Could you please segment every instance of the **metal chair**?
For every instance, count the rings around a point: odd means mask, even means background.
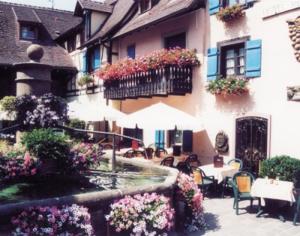
[[[194,180],[198,186],[201,190],[204,197],[207,193],[210,186],[211,187],[213,186],[215,190],[215,181],[214,176],[207,176],[204,171],[200,168],[199,167],[193,171],[194,176]]]
[[[176,167],[178,170],[179,171],[185,173],[183,174],[191,175],[193,171],[192,172],[192,168],[188,162],[179,162]]]
[[[148,148],[145,148],[145,151],[146,155],[145,155],[148,159],[152,159],[153,158],[154,150],[154,149],[150,147],[146,147]]]
[[[173,156],[169,156],[165,158],[161,161],[160,165],[171,167],[173,167],[174,161],[174,157]]]
[[[155,156],[158,157],[162,157],[163,155],[167,155],[168,154],[167,150],[166,150],[163,148],[157,147],[155,151]]]
[[[140,157],[144,157],[145,155],[145,153],[143,151],[130,149],[131,150],[126,151],[126,153],[122,156],[128,158]]]
[[[198,168],[201,164],[199,160],[198,161],[198,156],[195,154],[190,154],[185,161],[185,162],[189,164],[190,167],[194,170]]]
[[[258,200],[260,210],[261,204],[260,198],[252,197],[250,193],[251,189],[251,187],[255,179],[255,177],[249,172],[244,171],[240,171],[233,176],[232,180],[232,184],[234,195],[234,200],[233,207],[236,211],[236,215],[240,214],[239,213],[239,202],[242,201],[246,200],[250,200],[250,205],[252,208],[253,204],[253,200]]]

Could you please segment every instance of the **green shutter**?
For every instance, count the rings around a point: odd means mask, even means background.
[[[219,0],[209,0],[209,14],[212,15],[218,12],[220,7],[220,3]]]
[[[246,42],[246,69],[245,73],[246,77],[260,77],[261,75],[261,71],[262,45],[262,41],[260,40],[252,40]]]
[[[207,71],[207,80],[215,80],[217,78],[218,72],[218,49],[216,48],[212,48],[208,49],[208,57],[207,62],[208,66]]]

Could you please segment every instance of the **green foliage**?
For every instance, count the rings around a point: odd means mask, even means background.
[[[16,97],[14,96],[6,96],[0,100],[1,111],[2,110],[3,111],[9,112],[7,113],[10,114],[16,111]]]
[[[72,128],[79,129],[85,129],[85,121],[80,120],[76,118],[77,119],[70,119],[69,123],[68,121],[68,126]]]
[[[235,76],[231,76],[226,78],[221,77],[216,79],[216,80],[209,81],[209,84],[207,85],[206,90],[212,94],[217,95],[222,95],[220,94],[227,95],[231,95],[229,94],[236,95],[241,95],[248,91],[247,84],[248,84],[248,80],[240,78],[236,78]]]
[[[300,160],[293,158],[289,156],[281,155],[283,156],[277,156],[263,161],[261,165],[260,174],[261,177],[265,177],[274,178],[279,177],[280,180],[289,181],[294,181],[294,178],[297,171],[300,171]]]
[[[94,82],[94,80],[90,75],[86,74],[84,75],[79,79],[78,84],[79,86],[83,86],[88,84]]]
[[[220,10],[217,14],[216,16],[218,20],[228,23],[229,22],[231,22],[239,18],[244,16],[245,14],[241,5],[235,4],[237,5],[229,6],[231,7],[221,8]]]
[[[45,159],[51,159],[56,160],[62,164],[66,164],[70,151],[69,146],[67,142],[68,137],[60,134],[56,134],[53,130],[48,128],[49,129],[35,129],[27,133],[23,136],[21,141],[22,143],[30,153],[40,160]]]

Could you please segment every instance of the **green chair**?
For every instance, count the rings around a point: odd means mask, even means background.
[[[300,190],[298,190],[297,199],[295,206],[295,212],[293,222],[294,225],[296,225],[298,217],[299,217],[300,209]]]
[[[215,182],[214,176],[207,176],[204,171],[200,168],[198,168],[193,171],[194,176],[194,180],[201,190],[203,194],[203,197],[207,194],[209,187],[214,187],[215,190],[215,186],[216,180]]]
[[[252,197],[250,193],[251,189],[251,187],[255,179],[255,178],[251,173],[244,171],[240,171],[233,176],[231,185],[232,184],[234,195],[234,200],[233,207],[236,211],[236,215],[240,214],[239,213],[239,202],[242,201],[246,200],[250,200],[250,205],[252,209],[253,204],[253,200],[258,200],[259,208],[260,210],[261,204],[260,198]]]
[[[243,168],[243,161],[241,159],[235,158],[230,160],[229,160],[227,164],[228,165],[233,167],[234,168],[239,170],[240,172]],[[226,177],[223,182],[222,191],[222,198],[224,198],[225,190],[228,188],[232,188],[231,184],[232,180],[232,177]]]

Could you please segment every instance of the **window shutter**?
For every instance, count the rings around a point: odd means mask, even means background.
[[[164,135],[164,131],[162,130],[156,130],[155,133],[155,146],[160,148],[164,148],[164,142],[165,138]]]
[[[209,49],[208,50],[208,61],[207,80],[215,80],[217,78],[218,72],[218,49],[216,48],[211,48]]]
[[[94,69],[96,69],[100,68],[100,49],[97,47],[94,51]]]
[[[260,40],[254,40],[250,41],[247,41],[246,44],[246,74],[245,72],[246,77],[260,77],[261,75],[261,61],[262,45],[262,41]]]
[[[192,152],[193,148],[193,132],[190,130],[184,130],[183,133],[183,137],[182,148],[183,152]]]
[[[135,45],[130,45],[132,46],[128,46],[127,51],[127,56],[130,58],[135,59]]]
[[[82,55],[82,68],[81,69],[84,74],[87,72],[87,63],[86,59],[87,61],[86,52],[83,52]]]
[[[209,14],[212,15],[218,12],[220,7],[220,3],[219,0],[209,0]]]

